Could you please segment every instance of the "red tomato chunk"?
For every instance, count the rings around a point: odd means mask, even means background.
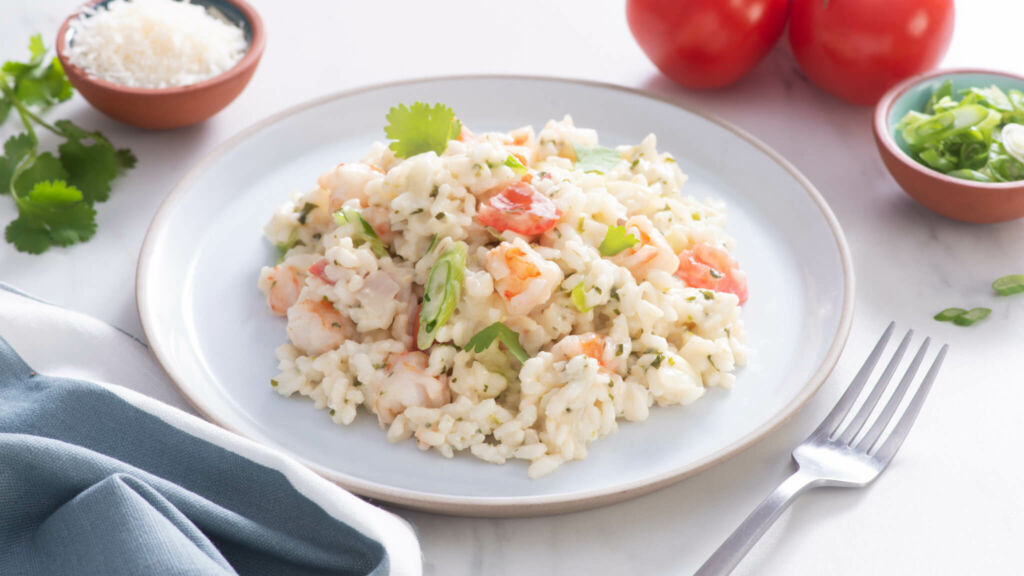
[[[478,219],[483,225],[492,227],[500,231],[510,230],[517,233],[527,235],[537,235],[551,229],[561,217],[561,213],[552,201],[526,182],[518,182],[505,188],[480,205],[477,214]]]

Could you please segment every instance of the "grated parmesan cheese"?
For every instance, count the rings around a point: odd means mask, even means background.
[[[166,88],[197,83],[227,71],[241,59],[248,47],[242,31],[217,13],[186,1],[164,0],[113,0],[104,7],[87,9],[75,25],[75,32],[68,50],[69,61],[91,75],[120,85],[145,88]]]

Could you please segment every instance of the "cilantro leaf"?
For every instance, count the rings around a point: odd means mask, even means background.
[[[66,76],[59,58],[54,57],[42,78],[48,88],[49,96],[58,102],[63,102],[69,100],[73,94],[73,87],[70,81]]]
[[[581,147],[573,143],[573,147],[577,158],[576,167],[584,172],[591,172],[603,174],[612,170],[622,159],[621,154],[616,150],[600,146],[589,148]]]
[[[36,184],[27,196],[19,197],[16,202],[19,212],[19,217],[9,224],[5,232],[6,239],[20,251],[38,254],[47,250],[51,245],[66,246],[87,240],[93,236],[96,230],[95,211],[88,203],[84,202],[82,192],[62,181],[44,181]]]
[[[34,162],[19,175],[14,183],[14,187],[19,196],[30,193],[38,183],[57,180],[66,181],[68,174],[58,159],[52,154],[48,152],[37,156]]]
[[[4,144],[4,156],[0,157],[0,194],[8,194],[10,191],[12,178],[15,170],[20,163],[32,152],[35,147],[35,143],[31,136],[27,133],[22,133],[10,137]]]
[[[120,175],[135,167],[137,163],[137,159],[130,149],[116,149],[116,163],[119,176]]]
[[[89,132],[64,119],[52,125],[41,119],[30,108],[44,109],[72,98],[73,89],[58,58],[46,59],[47,50],[40,35],[31,36],[28,47],[30,56],[28,61],[7,61],[0,69],[0,125],[11,116],[11,111],[15,108],[27,132],[10,137],[5,143],[0,161],[0,194],[11,194],[19,215],[6,228],[4,237],[20,251],[37,254],[44,252],[52,246],[66,246],[91,239],[96,230],[94,203],[106,200],[111,190],[110,184],[113,179],[135,166],[136,158],[128,149],[117,149],[99,132]],[[56,148],[60,157],[51,152],[40,152],[34,124],[66,140]]]
[[[59,59],[55,57],[50,60],[49,65],[43,68],[44,58],[46,51],[41,36],[37,34],[30,39],[29,48],[31,59],[27,62],[7,61],[2,68],[3,74],[13,80],[12,94],[25,106],[36,106],[44,108],[56,103],[68,100],[72,96],[73,88],[66,76]]]
[[[67,182],[80,190],[88,203],[107,201],[111,190],[111,182],[118,174],[117,151],[106,142],[99,142],[89,145],[83,144],[80,140],[70,139],[58,147],[60,154],[60,163],[66,171]]]
[[[393,141],[388,146],[399,158],[406,158],[433,150],[438,156],[444,152],[450,140],[457,138],[461,131],[461,124],[450,107],[439,103],[430,106],[422,102],[415,102],[411,107],[401,104],[391,108],[386,116],[388,124],[385,128],[385,135]]]
[[[46,51],[46,49],[42,39],[42,35],[37,33],[30,37],[28,48],[31,54],[33,61],[40,61]]]
[[[638,243],[639,239],[635,237],[632,233],[627,233],[625,226],[612,226],[607,231],[605,237],[599,247],[599,251],[603,256],[610,257],[630,248]]]
[[[18,251],[33,254],[40,254],[46,251],[52,244],[48,230],[45,225],[32,219],[20,217],[9,223],[5,231],[5,237],[8,242],[14,245]]]
[[[496,322],[481,330],[468,341],[464,347],[467,350],[478,353],[482,352],[491,346],[495,340],[500,341],[516,359],[524,364],[530,357],[529,355],[521,345],[519,341],[519,334],[501,322]]]
[[[83,140],[95,138],[105,140],[105,138],[98,132],[87,131],[69,120],[64,119],[54,122],[54,126],[59,129],[63,136],[70,139]]]
[[[31,55],[29,62],[7,61],[2,68],[2,72],[16,81],[22,77],[34,72],[42,62],[46,49],[40,34],[31,36],[28,48]]]
[[[58,148],[61,162],[68,175],[66,181],[82,191],[89,203],[106,201],[109,197],[111,181],[136,165],[136,157],[127,149],[118,150],[98,131],[90,132],[67,120],[58,120],[54,125],[68,140]],[[88,145],[83,141],[92,141]]]

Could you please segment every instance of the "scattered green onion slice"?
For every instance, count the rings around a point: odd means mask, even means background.
[[[419,330],[417,336],[417,347],[422,350],[429,348],[434,342],[437,330],[449,320],[460,300],[465,271],[467,248],[464,242],[455,242],[446,248],[431,268],[421,303]]]
[[[967,313],[967,310],[960,308],[947,308],[934,316],[934,320],[945,322],[951,321],[960,316]]]
[[[993,282],[992,287],[997,294],[1004,296],[1024,292],[1024,274],[1015,274],[1002,277]]]
[[[571,299],[577,310],[583,313],[590,311],[593,307],[588,307],[586,304],[586,298],[583,283],[581,282],[574,287],[571,292]]]
[[[991,313],[991,309],[985,308],[974,308],[952,319],[953,323],[959,326],[970,326],[988,317]]]
[[[371,249],[378,258],[382,258],[388,255],[388,251],[372,226],[365,220],[360,212],[356,210],[342,208],[333,214],[336,224],[340,226],[350,222],[357,224],[356,230],[353,236],[354,240],[359,241],[357,245],[363,243],[368,243]]]

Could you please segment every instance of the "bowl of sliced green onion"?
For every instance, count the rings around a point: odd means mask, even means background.
[[[927,208],[952,219],[978,223],[1002,222],[1024,217],[1024,77],[1004,72],[965,69],[937,71],[913,77],[895,86],[880,100],[875,111],[874,130],[877,145],[885,166],[905,192]]]

